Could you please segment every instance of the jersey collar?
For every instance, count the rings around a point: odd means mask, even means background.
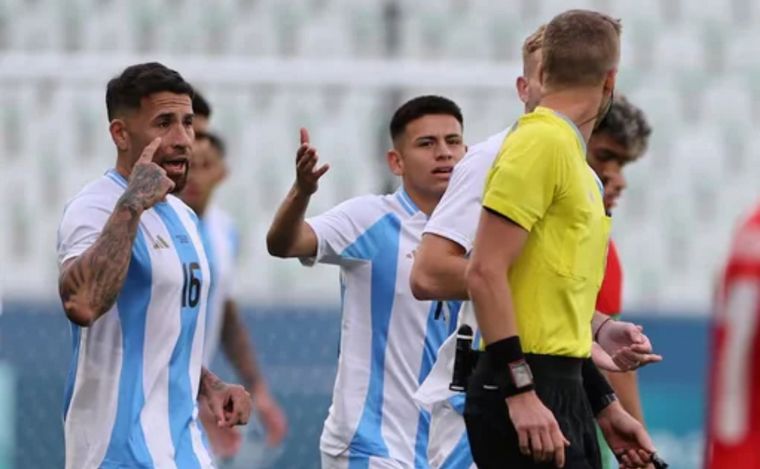
[[[411,216],[416,214],[421,211],[413,201],[406,191],[402,185],[396,192],[395,195],[397,199],[406,212]]]
[[[127,188],[127,181],[122,175],[112,168],[105,172],[106,177],[107,177],[115,182],[123,188]]]
[[[565,121],[568,125],[572,128],[576,135],[578,140],[581,144],[583,151],[584,158],[587,153],[587,149],[586,142],[582,134],[576,124],[567,116],[559,112],[543,106],[539,106],[534,110],[540,110],[543,112],[548,112],[553,114]]]

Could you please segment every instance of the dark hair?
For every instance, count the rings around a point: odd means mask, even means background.
[[[192,107],[194,115],[202,116],[208,119],[211,117],[212,111],[211,107],[208,101],[196,90],[193,97],[192,102]]]
[[[462,126],[463,124],[463,117],[460,109],[458,105],[452,101],[444,97],[431,95],[427,95],[414,98],[406,102],[396,110],[390,122],[390,134],[392,139],[395,140],[405,131],[407,125],[413,121],[427,115],[449,115],[457,119]]]
[[[109,120],[113,119],[118,113],[128,109],[132,110],[139,109],[141,99],[155,93],[167,91],[178,94],[184,94],[193,97],[194,93],[192,86],[184,80],[179,73],[156,62],[130,65],[119,76],[112,79],[107,83],[106,100],[107,112]]]
[[[623,95],[616,95],[608,112],[597,128],[594,130],[594,134],[604,134],[608,135],[619,144],[624,147],[631,156],[630,161],[638,159],[646,150],[652,130],[642,110],[632,104]]]
[[[222,137],[215,133],[211,132],[206,132],[205,136],[209,141],[210,146],[218,151],[221,157],[224,157],[226,153],[226,145]]]

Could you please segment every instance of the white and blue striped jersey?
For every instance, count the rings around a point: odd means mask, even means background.
[[[457,304],[439,308],[437,302],[419,301],[412,296],[409,280],[414,255],[427,219],[402,188],[392,194],[382,196],[372,195],[351,199],[321,215],[307,220],[316,234],[318,245],[316,258],[301,260],[307,265],[316,261],[340,265],[342,317],[339,361],[331,406],[323,430],[320,447],[322,452],[331,456],[348,455],[351,461],[367,461],[370,457],[391,460],[402,467],[427,467],[427,446],[430,415],[416,405],[412,396],[430,371],[439,348],[456,322]]]
[[[481,211],[481,201],[487,175],[508,133],[508,128],[471,147],[466,155],[455,167],[448,187],[425,227],[423,232],[437,235],[459,244],[469,254],[472,249]],[[432,420],[429,447],[429,457],[433,469],[461,469],[474,467],[462,415],[464,407],[464,394],[449,391],[453,370],[456,340],[454,333],[439,350],[437,360],[431,372],[414,397],[426,408],[431,409]],[[465,302],[460,312],[458,325],[467,324],[477,331],[477,324],[470,302]],[[479,335],[475,334],[474,347],[479,343]]]
[[[168,194],[166,201],[142,213],[125,282],[114,306],[88,328],[72,325],[73,355],[65,390],[64,409],[65,458],[67,469],[105,468],[202,468],[213,467],[202,439],[196,405],[201,369],[209,272],[194,213],[176,197]],[[112,170],[87,186],[67,204],[58,232],[58,265],[80,255],[96,241],[126,186],[126,180]]]
[[[224,304],[233,297],[235,280],[235,268],[239,247],[239,238],[236,226],[232,218],[220,208],[211,205],[199,220],[199,229],[203,246],[209,265],[211,280],[208,298],[208,306],[206,318],[206,329],[203,362],[206,367],[210,366],[220,343],[224,318]]]

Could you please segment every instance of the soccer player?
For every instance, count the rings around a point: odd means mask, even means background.
[[[212,198],[218,186],[225,180],[228,170],[225,161],[225,145],[220,137],[208,131],[208,121],[212,112],[209,104],[197,91],[193,97],[194,127],[196,137],[191,166],[186,187],[179,197],[198,215],[201,238],[210,267],[211,285],[207,315],[203,365],[209,367],[220,343],[225,353],[246,388],[253,398],[254,410],[258,413],[267,432],[267,443],[271,446],[279,445],[286,433],[287,422],[283,413],[270,393],[266,382],[260,371],[253,348],[233,296],[233,287],[236,273],[235,266],[238,249],[238,233],[232,218],[220,208],[212,203]],[[231,457],[238,451],[241,441],[240,433],[236,428],[216,427],[211,413],[201,410],[200,417],[206,429],[214,453],[220,457]]]
[[[592,332],[589,326],[602,279],[609,234],[609,219],[604,212],[602,185],[586,162],[586,144],[595,125],[611,102],[619,59],[619,22],[592,11],[572,10],[554,17],[544,31],[540,77],[543,89],[538,108],[522,117],[503,143],[487,179],[481,216],[466,277],[466,281],[486,348],[468,384],[465,417],[473,456],[478,467],[536,467],[601,468],[594,424],[594,416],[626,466],[642,467],[649,462],[654,449],[642,425],[623,411],[609,385],[591,361]]]
[[[743,221],[734,237],[727,262],[723,271],[718,294],[712,333],[712,352],[709,389],[709,406],[705,469],[754,469],[760,467],[760,356],[760,249],[760,207],[755,207],[752,213]]]
[[[621,95],[616,95],[609,111],[592,134],[588,144],[587,161],[603,182],[604,186],[604,204],[607,212],[611,213],[626,186],[623,168],[630,163],[639,159],[646,150],[651,129],[643,112]],[[610,240],[606,268],[603,282],[597,298],[596,310],[602,314],[615,317],[621,312],[622,294],[622,268],[614,242]],[[625,410],[643,424],[644,420],[638,389],[637,371],[631,371],[605,374]],[[605,345],[610,336],[606,332],[608,325],[598,316],[594,320],[596,329],[602,328],[599,332],[601,342]],[[642,359],[633,357],[622,357],[623,369],[635,368]],[[643,360],[644,363],[659,361],[660,356],[654,356],[652,360]],[[604,458],[606,468],[608,460]],[[615,462],[608,466],[613,467]]]
[[[464,159],[455,167],[450,184],[427,224],[416,256],[411,276],[412,291],[418,299],[437,299],[441,300],[468,299],[465,282],[467,257],[471,249],[481,208],[481,198],[487,174],[509,129],[505,129],[483,142],[471,147]],[[435,366],[417,394],[418,400],[431,407],[431,433],[429,445],[430,462],[433,467],[468,467],[469,451],[462,414],[464,399],[448,391],[453,365],[454,340],[452,336],[442,348]],[[599,339],[616,360],[634,360],[645,364],[657,359],[644,345],[649,343],[634,324],[620,323],[604,324],[599,333]],[[545,26],[542,26],[525,40],[522,50],[524,71],[516,84],[518,94],[525,105],[525,112],[533,111],[540,97],[541,89],[538,72],[540,66],[542,39]],[[476,326],[467,302],[460,312],[459,321]],[[610,179],[614,176],[612,163],[607,163],[607,154],[600,154],[601,164]],[[630,140],[621,140],[626,145],[626,152],[620,155],[634,157]],[[597,327],[602,324],[606,316],[601,315]],[[616,369],[617,365],[611,364],[609,369]]]
[[[198,404],[209,406],[220,427],[246,423],[250,413],[250,396],[241,386],[225,384],[201,366],[209,272],[194,213],[173,194],[185,186],[193,138],[192,87],[177,73],[156,62],[130,66],[107,84],[106,98],[110,135],[117,149],[116,167],[88,185],[67,204],[58,232],[59,290],[64,309],[72,325],[74,353],[65,392],[64,425],[67,468],[163,467],[212,467],[196,418]]]
[[[432,366],[439,346],[450,333],[449,325],[439,316],[448,316],[455,323],[456,307],[444,306],[437,302],[415,300],[409,288],[409,273],[423,227],[447,186],[453,166],[464,154],[461,111],[453,101],[438,96],[423,96],[408,101],[395,112],[389,124],[393,147],[386,155],[392,173],[401,177],[402,185],[394,194],[364,196],[351,199],[318,216],[304,220],[304,213],[320,179],[328,169],[327,165],[317,167],[317,154],[305,130],[301,130],[301,144],[296,157],[297,179],[275,217],[267,238],[269,253],[282,257],[299,257],[307,265],[317,261],[341,266],[342,319],[339,361],[332,402],[321,438],[322,467],[327,469],[352,467],[389,468],[427,467],[428,412],[420,411],[411,397]]]

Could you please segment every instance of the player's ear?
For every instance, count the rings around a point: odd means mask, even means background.
[[[603,90],[605,95],[611,94],[615,88],[617,73],[617,68],[615,68],[609,71],[608,71],[605,77],[604,86]]]
[[[528,100],[528,83],[527,79],[523,76],[519,76],[516,80],[515,86],[520,100],[525,104]]]
[[[109,125],[109,130],[111,137],[119,152],[124,152],[128,151],[130,145],[127,131],[125,122],[121,119],[116,118],[112,120]]]
[[[390,169],[393,174],[397,176],[402,176],[404,171],[404,166],[403,159],[400,153],[394,148],[387,151],[387,162]]]
[[[537,75],[538,73],[539,82],[543,90],[544,87],[545,89],[545,74],[544,69],[543,62],[538,63],[538,68]]]

